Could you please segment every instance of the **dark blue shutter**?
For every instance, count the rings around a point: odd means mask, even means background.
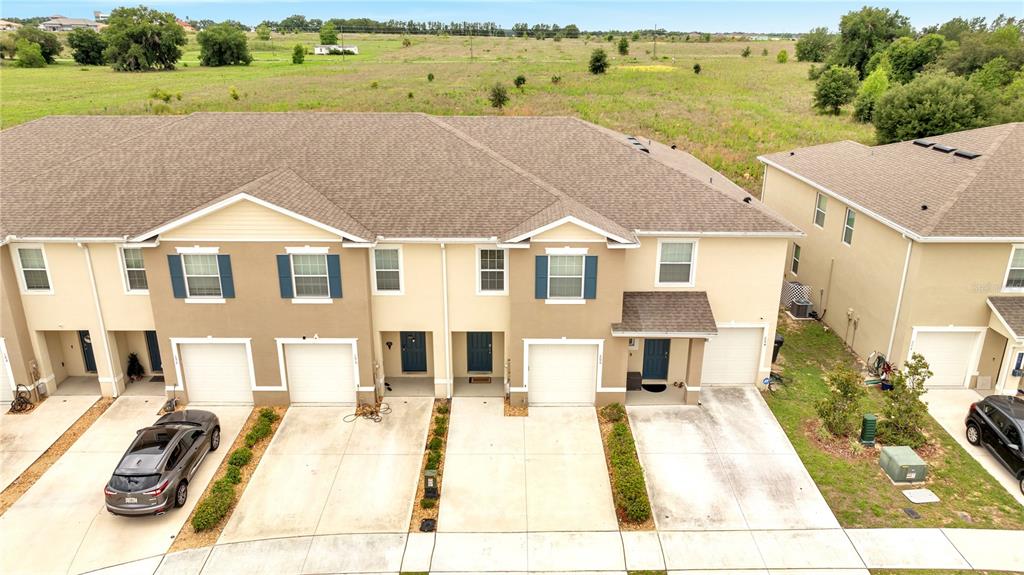
[[[535,282],[535,299],[547,299],[548,293],[548,256],[536,256],[535,271],[536,275]]]
[[[217,255],[220,276],[222,293],[223,298],[234,298],[235,294],[231,264],[229,255]]]
[[[584,284],[584,299],[595,299],[597,288],[597,272],[598,256],[585,256]]]
[[[340,255],[329,254],[327,257],[327,262],[329,285],[329,289],[330,297],[336,299],[342,297],[342,287],[341,276]]]
[[[290,299],[294,297],[291,269],[290,255],[276,255],[281,299]]]
[[[173,254],[167,256],[169,265],[171,282],[173,294],[174,298],[186,298],[187,294],[185,286],[185,281],[181,259],[180,255]]]

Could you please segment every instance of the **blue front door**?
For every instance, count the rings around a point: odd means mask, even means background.
[[[643,379],[659,380],[663,380],[667,379],[669,356],[670,340],[666,339],[646,339],[644,344],[643,371],[642,375]]]
[[[155,331],[145,331],[147,346],[151,363],[151,372],[162,372],[162,362],[159,348],[157,335]]]
[[[96,372],[97,370],[96,363],[89,331],[87,330],[81,330],[77,333],[79,334],[80,344],[82,350],[85,368],[86,372]]]
[[[425,332],[400,332],[402,372],[427,372],[427,364],[425,339]]]
[[[467,368],[469,372],[484,372],[488,373],[492,371],[492,332],[468,332],[466,336],[467,338]]]

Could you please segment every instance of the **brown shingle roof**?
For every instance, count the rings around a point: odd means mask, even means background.
[[[1013,333],[1018,338],[1024,338],[1024,296],[990,296],[988,300],[990,304],[998,313]]]
[[[0,219],[5,233],[25,237],[135,237],[235,193],[256,187],[270,201],[363,238],[392,237],[508,238],[528,222],[546,221],[553,212],[574,215],[590,224],[632,240],[632,230],[799,233],[779,217],[649,157],[585,123],[569,118],[443,118],[411,113],[300,113],[200,113],[174,118],[96,116],[45,119],[0,132],[3,153]],[[47,146],[68,133],[75,134],[73,145]]]
[[[1018,122],[931,137],[926,140],[947,146],[982,154],[973,160],[917,145],[910,141],[871,147],[848,141],[844,141],[763,156],[762,161],[782,167],[857,204],[881,217],[922,237],[1024,238],[1024,123]]]
[[[679,334],[710,335],[717,334],[716,322],[705,291],[688,291],[686,292],[624,292],[623,297],[622,323],[613,324],[612,328],[613,334]]]

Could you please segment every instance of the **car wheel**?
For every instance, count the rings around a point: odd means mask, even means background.
[[[1024,493],[1024,475],[1022,475],[1019,482],[1019,486],[1021,490],[1022,493]]]
[[[178,485],[175,491],[174,507],[178,508],[183,507],[187,499],[188,493],[187,486],[187,482],[181,481]]]
[[[221,435],[220,429],[219,427],[215,427],[212,432],[211,435],[210,451],[216,451],[219,447]]]
[[[973,445],[979,445],[981,440],[980,431],[977,425],[973,423],[967,425],[966,433],[966,437],[969,443]]]

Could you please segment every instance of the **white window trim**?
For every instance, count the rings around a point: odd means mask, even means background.
[[[131,289],[128,277],[128,270],[124,253],[124,249],[144,249],[136,245],[122,245],[117,247],[118,254],[121,271],[122,284],[126,295],[149,295],[149,289]],[[141,268],[146,272],[148,286],[148,271],[145,267]]]
[[[281,386],[273,389],[278,390],[287,390],[287,372],[285,360],[285,345],[350,345],[352,349],[353,365],[353,377],[356,392],[371,392],[375,390],[373,386],[364,387],[360,385],[360,380],[357,338],[319,338],[315,336],[311,338],[275,338],[278,354]]]
[[[627,342],[627,350],[635,351],[639,349],[639,343],[640,337],[628,337]]]
[[[490,245],[478,245],[475,250],[476,272],[476,295],[483,296],[507,296],[509,285],[509,252],[507,248],[501,248]],[[502,290],[483,290],[481,286],[482,273],[481,260],[481,254],[482,250],[501,251],[503,254],[503,275],[504,283]]]
[[[657,245],[654,285],[657,287],[693,287],[696,285],[696,278],[698,255],[699,241],[695,239],[680,240],[678,239],[663,239],[659,238]],[[681,244],[688,243],[693,245],[690,267],[690,280],[687,282],[662,282],[660,279],[660,270],[663,244]]]
[[[794,247],[790,261],[790,266],[789,271],[794,277],[798,277],[798,271],[800,263],[800,252],[802,252],[802,247],[798,244],[794,242]]]
[[[256,381],[252,349],[251,338],[215,338],[211,337],[199,338],[175,338],[170,338],[173,361],[176,374],[177,384],[165,386],[165,391],[185,391],[184,378],[181,366],[179,344],[243,344],[245,348],[248,362],[250,385],[251,391],[276,391],[284,389],[279,386],[257,386]]]
[[[220,296],[193,296],[190,291],[188,280],[189,275],[186,268],[183,256],[181,263],[183,280],[186,293],[186,303],[226,303],[223,293],[223,287],[219,265],[219,258],[215,258],[217,269],[216,276],[218,280],[218,284],[221,294]],[[203,252],[187,252],[181,253],[182,256],[189,255],[216,255],[216,252],[201,251]],[[207,275],[196,276],[197,277],[212,277]]]
[[[856,213],[851,207],[847,207],[846,210],[843,222],[843,227],[841,231],[841,243],[847,246],[852,246],[853,234],[855,233]],[[849,225],[850,214],[853,214],[854,218],[854,226]],[[846,231],[850,229],[850,241],[846,242]]]
[[[326,256],[327,256],[326,247],[324,252],[288,252],[293,297],[291,303],[307,303],[328,304],[333,302],[330,296],[330,280],[329,269]],[[325,272],[323,276],[327,279],[327,296],[302,296],[298,295],[296,281],[296,275],[294,265],[294,255],[324,255]],[[304,275],[303,277],[322,277],[320,276]]]
[[[14,250],[13,258],[17,272],[19,286],[23,295],[54,295],[54,289],[53,279],[45,248],[43,244],[18,244],[13,246]],[[24,272],[21,262],[20,249],[39,249],[42,255],[49,289],[45,290],[37,289],[28,289],[25,281]]]
[[[523,338],[524,353],[523,364],[524,365],[522,386],[509,388],[510,392],[528,392],[529,368],[529,345],[598,345],[597,369],[597,376],[594,401],[596,402],[596,392],[626,392],[626,387],[607,388],[603,386],[603,365],[604,339],[543,339]]]
[[[824,224],[826,223],[828,198],[819,191],[815,199],[814,210],[812,217],[812,224],[819,229],[824,229]],[[826,209],[819,209],[820,199],[825,199]],[[822,213],[822,223],[820,226],[817,222],[817,215],[819,211]]]
[[[399,296],[404,295],[405,282],[404,279],[404,257],[403,250],[401,245],[378,245],[370,250],[371,278],[373,295],[392,296]],[[377,273],[375,253],[378,249],[387,250],[398,250],[399,290],[378,290],[377,283]]]
[[[575,304],[581,304],[585,303],[586,259],[585,251],[584,254],[573,253],[567,254],[553,254],[559,256],[565,256],[578,257],[582,258],[581,274],[579,275],[580,283],[580,296],[552,296],[551,291],[551,284],[552,274],[549,260],[547,279],[547,296],[544,303],[564,304],[568,303]],[[575,278],[576,276],[556,276],[562,278]]]
[[[1024,293],[1024,287],[1007,287],[1008,282],[1011,269],[1016,269],[1011,267],[1015,253],[1018,249],[1024,251],[1024,244],[1012,244],[1010,254],[1007,264],[1007,266],[1003,281],[1001,285],[1001,291],[1004,293]]]

